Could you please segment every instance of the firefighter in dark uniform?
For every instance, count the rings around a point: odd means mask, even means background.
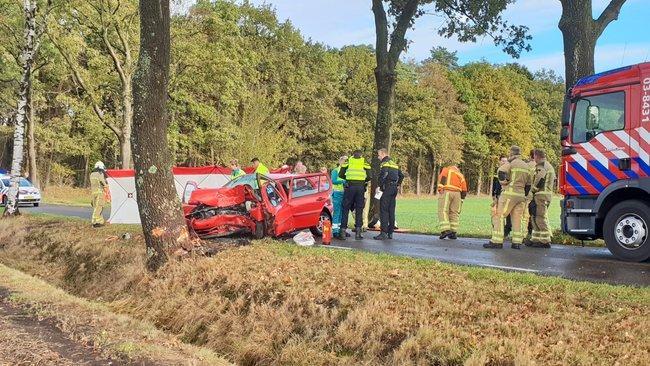
[[[382,192],[380,200],[380,211],[381,233],[373,238],[377,240],[383,240],[392,239],[392,235],[395,228],[395,220],[396,198],[398,192],[398,188],[401,184],[404,178],[403,174],[399,168],[388,155],[388,150],[383,148],[378,150],[378,156],[381,163],[381,167],[378,179],[379,187]]]
[[[363,215],[363,211],[365,204],[365,197],[366,185],[371,179],[371,167],[362,156],[362,152],[358,149],[341,167],[339,174],[340,178],[346,180],[344,191],[341,229],[337,238],[341,240],[346,240],[345,234],[347,229],[350,209],[354,206],[355,210],[355,240],[362,240]]]

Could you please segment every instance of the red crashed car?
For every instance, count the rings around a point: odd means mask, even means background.
[[[249,234],[257,238],[268,236],[277,237],[307,228],[316,236],[322,235],[323,224],[326,219],[331,219],[333,208],[330,196],[332,187],[329,175],[324,173],[294,175],[290,174],[271,174],[267,175],[249,174],[234,179],[221,188],[211,189],[196,189],[190,193],[186,191],[187,202],[184,206],[184,212],[190,231],[203,239],[215,238],[239,234]]]

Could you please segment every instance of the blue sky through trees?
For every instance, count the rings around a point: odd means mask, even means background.
[[[518,0],[508,8],[503,17],[511,23],[529,25],[532,37],[532,51],[524,54],[519,60],[514,60],[493,45],[491,39],[487,38],[480,40],[476,43],[461,43],[454,39],[445,39],[436,33],[445,19],[437,14],[426,15],[417,21],[415,28],[409,31],[408,36],[411,43],[403,58],[421,60],[427,57],[432,46],[443,46],[452,51],[457,51],[461,63],[485,59],[490,62],[501,63],[516,61],[524,64],[534,71],[543,68],[551,69],[563,76],[564,66],[562,36],[557,24],[561,13],[561,6],[559,0]],[[269,4],[276,9],[280,20],[288,19],[299,29],[306,38],[335,47],[353,44],[374,44],[374,25],[370,0],[250,0],[255,4]],[[650,59],[650,33],[646,28],[650,18],[650,0],[628,0],[623,7],[619,20],[611,23],[599,40],[596,51],[596,70],[600,71],[640,62]],[[597,17],[610,0],[594,0],[594,16]]]

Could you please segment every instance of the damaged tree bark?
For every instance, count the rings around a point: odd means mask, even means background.
[[[11,169],[11,184],[7,196],[7,203],[4,214],[6,216],[11,216],[19,214],[18,205],[19,183],[22,175],[21,170],[23,163],[24,153],[25,124],[28,101],[31,94],[31,76],[35,52],[35,46],[36,24],[35,20],[36,14],[36,0],[24,0],[25,26],[25,42],[21,57],[23,70],[20,85],[20,90],[17,108],[14,133],[12,162]]]
[[[167,133],[170,120],[167,111],[170,52],[170,15],[169,0],[140,0],[140,31],[141,41],[139,57],[133,83],[134,110],[132,148],[135,172],[137,199],[147,250],[147,268],[152,271],[156,271],[167,261],[170,254],[180,254],[192,248],[186,224],[182,214],[180,201],[175,190],[172,172],[172,158],[168,146]]]

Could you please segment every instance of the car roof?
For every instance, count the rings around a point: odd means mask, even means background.
[[[280,180],[284,179],[293,178],[312,177],[322,175],[327,175],[326,173],[322,173],[318,172],[316,173],[294,174],[289,173],[277,174],[266,174],[265,176],[275,180]]]

